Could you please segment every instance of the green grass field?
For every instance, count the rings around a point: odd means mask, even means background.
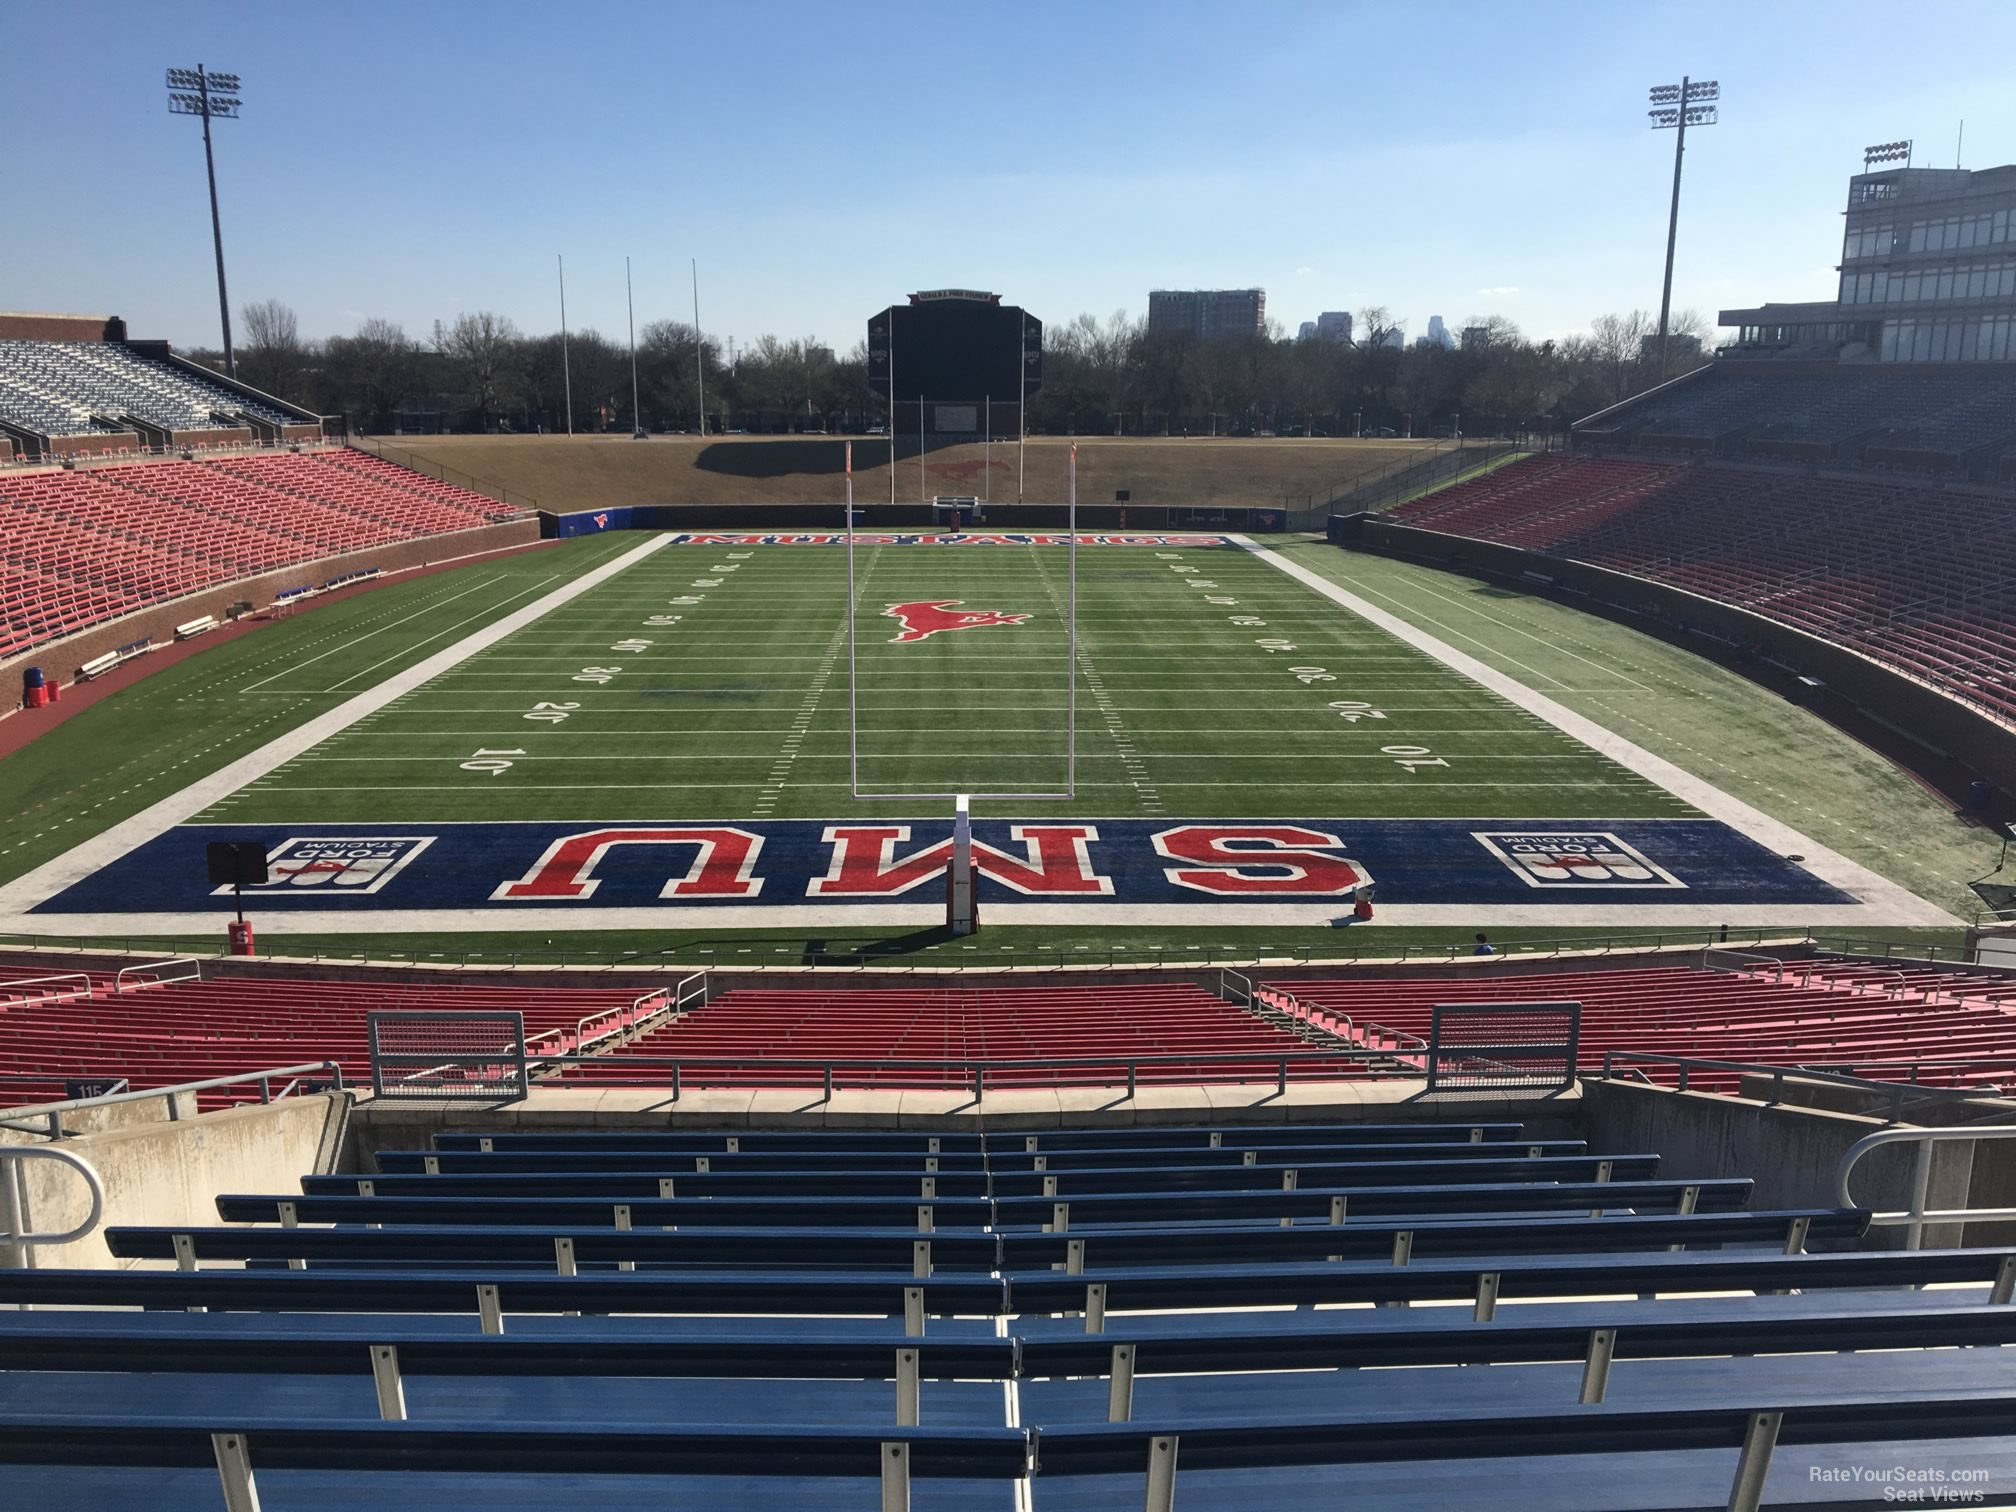
[[[449,823],[943,819],[943,800],[857,802],[851,797],[845,553],[831,547],[669,545],[188,815],[198,825],[394,827]],[[1695,806],[1243,551],[1227,548],[1083,547],[1078,554],[1075,798],[978,801],[980,818],[1121,820],[1687,820]],[[1993,843],[1871,752],[1710,663],[1546,601],[1313,543],[1284,541],[1281,553],[1948,909],[1966,908],[1965,880],[1993,865]],[[630,534],[583,540],[405,583],[281,622],[142,681],[0,764],[14,807],[0,822],[0,883],[25,872],[646,541]],[[857,551],[858,782],[871,793],[1057,793],[1066,782],[1066,553],[1061,547],[885,547]],[[563,946],[786,955],[880,944],[948,952],[1147,948],[1198,935],[1149,923],[990,926],[976,946],[856,923],[638,929],[582,914]],[[353,926],[332,937],[267,910],[260,918],[269,950],[536,947],[505,915],[444,929]],[[933,599],[1030,618],[898,644],[885,605]],[[1207,933],[1229,949],[1307,951],[1337,942],[1335,931],[1285,921],[1252,926],[1229,913]],[[1351,948],[1445,940],[1452,929],[1378,925],[1352,933]],[[1591,933],[1524,923],[1494,931],[1501,940]]]
[[[838,817],[850,804],[844,553],[823,547],[719,549],[671,546],[197,816],[203,822]],[[1659,817],[1685,811],[1679,801],[1326,602],[1243,551],[1086,548],[1078,552],[1077,799],[1013,803],[1017,816],[1348,815],[1410,817],[1516,814]],[[860,781],[866,793],[1053,793],[1066,785],[1066,551],[1049,547],[952,550],[888,547],[857,552]],[[894,644],[885,604],[934,598],[1034,615],[1030,622]],[[348,663],[328,656],[267,668],[239,694],[305,700],[357,687]],[[1366,716],[1346,723],[1331,703],[1363,701]],[[1449,764],[1406,766],[1390,747]],[[891,808],[937,816],[942,804]]]

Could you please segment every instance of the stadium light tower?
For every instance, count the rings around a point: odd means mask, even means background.
[[[210,123],[213,117],[238,118],[240,114],[240,75],[208,72],[200,63],[195,69],[167,68],[168,108],[171,114],[197,115],[202,119],[218,286],[224,359],[228,375],[235,379],[235,355],[232,341]]]
[[[1662,382],[1667,373],[1670,303],[1685,136],[1688,127],[1714,125],[1718,120],[1719,82],[1713,81],[1694,81],[1684,76],[1680,84],[1651,87],[1649,97],[1653,108],[1648,112],[1653,130],[1676,129],[1676,144],[1668,239],[1658,333],[1659,377]]]

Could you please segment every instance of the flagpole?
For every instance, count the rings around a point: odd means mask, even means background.
[[[704,339],[701,334],[697,290],[697,258],[691,259],[694,320],[696,343],[696,380],[698,400],[698,432],[703,438],[706,434],[704,390]]]
[[[567,432],[570,437],[574,434],[574,428],[571,401],[571,368],[569,354],[564,285],[564,256],[556,253],[556,262],[558,270],[562,344],[563,350],[563,381],[565,393],[566,419]]]
[[[629,335],[633,393],[633,436],[644,431],[638,401],[638,383],[634,324],[634,300],[631,291],[630,258],[626,255],[626,307],[628,311]]]

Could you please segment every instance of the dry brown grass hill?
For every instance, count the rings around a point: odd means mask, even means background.
[[[500,486],[555,511],[651,504],[837,503],[843,496],[843,439],[811,437],[653,437],[508,435],[373,438],[394,460],[414,459]],[[1091,438],[1078,440],[1079,500],[1086,504],[1112,503],[1116,490],[1130,490],[1134,504],[1146,506],[1292,506],[1405,461],[1434,442],[1386,439]],[[910,504],[932,495],[975,494],[999,501],[1018,498],[1017,447],[1006,444],[952,447],[896,460],[896,498]],[[1028,441],[1020,494],[1029,501],[1063,501],[1070,440],[1047,437]],[[864,504],[890,499],[888,443],[877,437],[854,439],[856,498]]]

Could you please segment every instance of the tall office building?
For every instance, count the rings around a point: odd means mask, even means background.
[[[1888,167],[1853,175],[1849,181],[1837,298],[1720,311],[1720,325],[1737,329],[1737,339],[1720,353],[1726,359],[1789,358],[1907,362],[2009,361],[2016,358],[2016,164],[1976,170]]]
[[[1441,316],[1438,314],[1429,316],[1425,338],[1432,344],[1445,350],[1453,347],[1455,343]]]
[[[1265,334],[1265,290],[1257,288],[1234,290],[1154,290],[1149,293],[1148,333],[1183,332],[1205,342],[1216,338]]]
[[[1319,338],[1345,345],[1351,344],[1353,336],[1353,317],[1349,311],[1327,311],[1321,313],[1315,323],[1315,333]]]

